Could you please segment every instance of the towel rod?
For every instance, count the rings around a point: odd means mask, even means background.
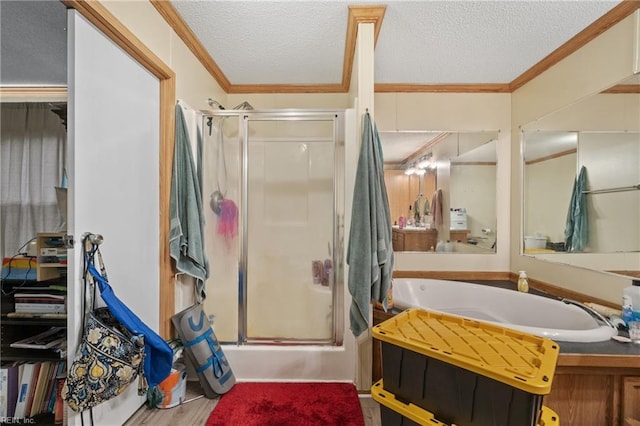
[[[621,187],[612,188],[596,190],[586,191],[582,191],[583,194],[592,194],[607,193],[620,192],[636,190],[640,190],[640,184],[636,185]]]

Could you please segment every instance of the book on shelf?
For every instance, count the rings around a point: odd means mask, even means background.
[[[31,363],[17,362],[12,365],[1,366],[0,373],[0,418],[25,418],[37,416],[41,414],[53,414],[62,418],[64,407],[57,407],[59,399],[61,402],[60,392],[66,378],[66,360],[48,361]]]
[[[8,375],[8,371],[3,366],[0,370],[0,418],[7,417],[8,405],[8,390],[9,386],[8,382],[9,380]]]
[[[63,302],[62,304],[58,303],[15,303],[15,312],[32,313],[66,313],[66,306]]]
[[[30,391],[30,388],[36,364],[32,363],[26,363],[21,366],[22,372],[20,376],[21,378],[19,384],[17,400],[14,417],[20,418],[24,418],[26,416],[27,404]]]
[[[38,349],[44,349],[59,348],[66,345],[66,328],[62,327],[50,327],[48,330],[26,338],[17,341],[10,344],[10,347],[15,348]]]
[[[14,417],[16,405],[18,395],[19,375],[19,365],[7,365],[0,368],[0,417]]]
[[[41,292],[31,290],[33,291],[27,292],[14,293],[14,300],[16,301],[25,299],[29,300],[30,299],[40,299],[49,301],[54,302],[59,301],[64,302],[66,299],[66,295],[54,292]]]
[[[62,360],[57,363],[56,370],[52,377],[51,384],[51,389],[49,395],[49,399],[47,404],[46,412],[51,413],[55,413],[55,407],[56,401],[58,394],[58,384],[60,381],[63,385],[66,378],[66,360]]]
[[[65,380],[64,378],[57,378],[56,381],[56,388],[54,408],[53,410],[54,416],[54,421],[56,425],[64,423],[64,401],[62,397],[62,390],[64,386]]]
[[[50,379],[51,362],[41,362],[37,377],[34,382],[33,387],[33,398],[27,414],[28,417],[32,417],[38,414],[42,413],[42,404],[45,392]]]
[[[31,417],[31,409],[34,401],[36,385],[38,380],[39,374],[43,363],[38,362],[34,364],[32,377],[29,386],[28,396],[27,398],[24,417]]]
[[[18,283],[22,285],[16,285],[15,289],[21,293],[48,293],[58,295],[66,295],[67,289],[66,279],[57,278],[47,281],[22,281]]]
[[[11,312],[7,314],[7,318],[28,318],[49,319],[67,319],[67,313],[56,313],[20,312]]]

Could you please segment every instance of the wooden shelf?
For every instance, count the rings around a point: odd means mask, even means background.
[[[59,278],[66,272],[67,264],[58,262],[43,262],[43,259],[52,260],[59,260],[57,259],[46,259],[51,256],[42,255],[42,249],[50,248],[67,250],[63,244],[52,244],[48,241],[51,239],[59,239],[64,240],[65,233],[57,233],[38,233],[36,240],[37,270],[37,281],[44,281]]]

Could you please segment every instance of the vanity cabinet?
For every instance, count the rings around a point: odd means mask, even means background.
[[[392,233],[392,243],[394,252],[409,251],[420,251],[424,252],[429,251],[434,251],[437,243],[437,229],[405,229],[393,228]]]
[[[466,229],[460,230],[452,230],[454,229],[450,230],[450,240],[454,242],[460,242],[466,244],[467,242],[467,236],[469,232],[470,231]]]
[[[622,417],[624,425],[640,425],[640,377],[632,376],[622,378]]]
[[[640,425],[640,369],[637,358],[601,355],[561,354],[559,359],[550,394],[545,397],[543,403],[557,413],[562,424],[602,426],[625,426]]]

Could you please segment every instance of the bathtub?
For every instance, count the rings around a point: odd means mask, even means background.
[[[614,327],[597,320],[583,309],[558,300],[521,292],[471,283],[431,279],[393,279],[393,299],[394,307],[401,309],[416,307],[472,318],[558,341],[573,342],[596,342],[608,340],[618,332]]]

